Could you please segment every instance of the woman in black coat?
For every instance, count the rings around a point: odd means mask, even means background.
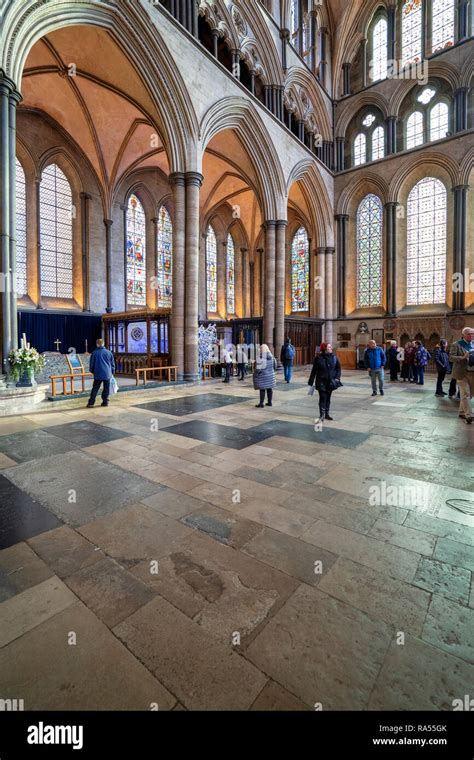
[[[320,349],[320,353],[316,355],[309,380],[308,385],[315,386],[319,394],[320,421],[334,419],[329,415],[332,392],[340,385],[341,369],[339,361],[333,352],[331,343],[321,343]]]

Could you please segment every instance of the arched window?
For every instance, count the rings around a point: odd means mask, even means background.
[[[207,229],[206,242],[206,268],[207,290],[207,311],[213,313],[217,313],[217,242],[215,232],[212,226],[210,224]]]
[[[356,137],[354,141],[354,166],[357,166],[366,163],[366,137],[364,133],[359,133]]]
[[[454,42],[455,20],[455,15],[454,0],[432,0],[432,52],[434,53],[439,50],[452,46]]]
[[[415,305],[444,303],[446,299],[446,250],[447,226],[446,222],[447,206],[447,195],[445,185],[436,178],[428,177],[419,181],[409,193],[407,205],[407,305]]]
[[[229,233],[227,237],[226,256],[226,306],[227,314],[231,315],[235,314],[235,250],[234,241],[232,235]]]
[[[296,47],[298,35],[299,29],[299,0],[291,0],[290,17],[290,29],[292,42]]]
[[[417,62],[421,61],[422,53],[422,0],[407,0],[403,4],[401,13],[402,37],[402,67],[408,63]]]
[[[127,249],[126,256],[127,260],[126,273],[127,306],[146,306],[146,220],[143,207],[137,196],[133,194],[128,199],[126,220],[127,234]]]
[[[157,238],[157,256],[158,292],[158,306],[161,308],[171,308],[172,304],[172,238],[173,232],[171,219],[170,215],[165,206],[161,206],[158,215]]]
[[[430,112],[429,120],[430,130],[430,141],[441,139],[447,136],[449,129],[449,108],[447,104],[443,102],[439,102],[433,106]]]
[[[409,117],[407,121],[406,132],[406,148],[409,149],[417,146],[423,144],[423,133],[424,129],[423,124],[423,114],[419,111],[414,111]]]
[[[376,306],[382,306],[382,271],[383,249],[382,237],[383,219],[383,212],[382,203],[379,197],[373,194],[368,194],[360,203],[357,210],[356,227],[357,243],[357,308]]]
[[[309,240],[306,230],[303,226],[298,229],[293,238],[291,252],[291,279],[292,301],[292,313],[309,311]]]
[[[376,160],[384,157],[384,130],[382,126],[378,126],[372,133],[372,160]]]
[[[387,75],[387,23],[386,19],[382,17],[375,24],[372,31],[372,80],[375,81],[385,79]]]
[[[16,287],[18,297],[27,294],[27,257],[26,234],[26,186],[24,170],[18,159],[16,159]]]
[[[71,187],[66,177],[57,164],[51,164],[43,170],[40,185],[40,263],[41,295],[48,297],[54,297],[71,299],[73,295],[72,274],[72,227],[73,223]]]

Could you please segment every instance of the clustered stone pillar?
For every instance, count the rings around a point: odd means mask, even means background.
[[[396,238],[397,202],[389,202],[385,205],[386,213],[386,241],[387,263],[386,292],[386,308],[388,316],[394,316],[396,313]]]
[[[93,196],[82,191],[80,195],[81,201],[81,220],[82,238],[81,242],[82,250],[82,269],[83,291],[83,312],[90,312],[90,299],[89,276],[89,202]]]
[[[16,275],[16,214],[15,197],[16,175],[16,107],[21,98],[15,87],[14,83],[0,69],[0,255],[2,282],[2,344],[3,364],[2,371],[6,374],[8,370],[8,353],[18,346]]]
[[[217,244],[217,311],[220,318],[225,319],[226,318],[227,296],[227,284],[226,280],[227,266],[227,242],[225,241],[220,244],[222,245]]]
[[[362,70],[362,86],[365,88],[367,85],[367,42],[368,42],[367,38],[363,38],[360,43],[361,49],[360,56],[361,54]]]
[[[396,153],[396,147],[397,137],[396,133],[397,117],[395,116],[388,116],[386,120],[386,150],[387,156]]]
[[[324,320],[326,316],[325,295],[325,261],[326,247],[317,247],[317,285],[316,314],[318,319]]]
[[[351,89],[351,62],[346,62],[342,64],[343,80],[343,91],[341,95],[346,96],[350,95]]]
[[[322,27],[320,30],[320,51],[319,74],[319,81],[324,88],[326,86],[327,64],[326,52],[327,50],[327,29]]]
[[[265,234],[265,249],[264,253],[265,259],[265,266],[264,285],[265,289],[264,306],[264,341],[269,347],[272,352],[274,348],[275,305],[275,285],[276,263],[276,221],[268,221],[264,224]]]
[[[185,173],[175,173],[169,176],[173,189],[174,222],[173,227],[173,267],[172,274],[173,302],[171,318],[171,354],[172,364],[178,367],[177,375],[179,380],[183,380],[184,370],[184,312],[185,290],[184,286],[185,268],[185,222],[186,218],[185,199]]]
[[[170,7],[170,12],[176,19],[180,23],[194,36],[197,37],[198,33],[198,0],[171,0]]]
[[[335,167],[336,171],[344,171],[345,157],[344,153],[345,141],[345,137],[338,136],[335,141],[336,147],[336,156]]]
[[[284,342],[285,322],[285,271],[286,249],[286,235],[287,221],[283,220],[279,220],[276,224],[276,264],[275,285],[276,289],[275,296],[275,351],[278,353]]]
[[[467,199],[468,185],[460,185],[453,188],[454,198],[454,273],[465,275],[466,257]],[[453,292],[453,311],[463,311],[465,308],[465,294],[466,282],[463,287],[457,292]]]
[[[185,176],[186,202],[185,249],[185,321],[184,344],[185,351],[184,358],[184,379],[188,381],[195,381],[199,378],[198,357],[198,304],[199,282],[199,236],[200,188],[204,178],[199,172],[188,172]]]
[[[464,87],[456,90],[454,94],[455,129],[455,132],[459,132],[467,129],[468,123],[468,98],[469,88]]]
[[[469,0],[458,0],[457,18],[458,22],[457,27],[457,40],[460,41],[468,37],[469,33]]]
[[[345,318],[346,314],[345,291],[346,262],[347,252],[347,223],[350,216],[343,214],[336,215],[337,231],[337,316],[340,318]]]
[[[326,247],[325,262],[325,300],[326,318],[325,339],[328,343],[332,341],[332,321],[334,317],[333,300],[333,277],[334,257],[335,249],[332,247]]]
[[[112,230],[113,220],[109,219],[104,219],[104,223],[106,231],[106,303],[107,301],[106,312],[109,313],[113,312],[112,300]]]
[[[396,6],[391,6],[387,8],[387,40],[388,44],[387,49],[387,57],[389,61],[395,60],[396,32]]]

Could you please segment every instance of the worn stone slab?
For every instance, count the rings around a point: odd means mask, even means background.
[[[263,711],[267,712],[284,711],[308,711],[310,708],[278,684],[273,681],[269,681],[266,685],[253,704],[251,708],[252,711]]]
[[[27,544],[22,542],[4,550],[0,551],[0,602],[5,600],[49,578],[53,575],[52,571],[32,550]]]
[[[373,569],[344,558],[339,558],[326,574],[319,585],[320,590],[365,612],[373,618],[394,626],[396,630],[409,632],[420,636],[430,601],[430,594],[404,582],[381,574]]]
[[[77,420],[77,421],[55,426],[48,427],[48,433],[56,436],[81,448],[111,441],[123,438],[130,437],[129,433],[123,431],[117,430],[86,420]]]
[[[267,678],[260,671],[238,654],[229,650],[221,642],[163,599],[157,598],[113,629],[115,633],[126,645],[179,700],[189,710],[245,710],[249,708],[265,685]]]
[[[43,622],[77,601],[76,597],[58,578],[53,576],[39,584],[31,587],[13,597],[8,599],[0,604],[0,648],[7,644]]]
[[[370,710],[399,710],[452,711],[454,699],[463,699],[465,694],[472,694],[472,685],[474,681],[474,666],[408,634],[403,645],[399,645],[393,639],[379,675],[368,706]]]
[[[398,525],[388,520],[378,519],[369,532],[369,535],[378,539],[430,557],[433,553],[437,537],[425,532],[402,525]]]
[[[73,452],[17,466],[4,472],[13,483],[37,499],[61,519],[70,524],[76,526],[89,522],[98,516],[116,511],[138,502],[143,498],[155,493],[156,487],[153,483],[106,462],[100,461],[78,450]]]
[[[432,557],[436,559],[450,564],[456,566],[465,568],[474,573],[474,546],[470,546],[448,538],[439,537]]]
[[[165,515],[178,519],[193,512],[203,508],[203,502],[187,493],[183,493],[169,488],[164,488],[161,492],[145,498],[141,500],[141,503],[156,510]]]
[[[25,701],[25,710],[77,710],[150,711],[152,703],[158,704],[159,710],[170,710],[176,703],[176,699],[117,639],[98,618],[78,601],[0,650],[0,668],[2,684],[2,697],[17,697],[19,693]],[[68,644],[70,631],[76,634],[76,646]]]
[[[198,530],[202,532],[221,543],[238,548],[242,546],[259,533],[261,532],[262,528],[261,524],[246,519],[236,515],[232,515],[231,511],[227,511],[214,506],[209,506],[196,510],[181,519],[182,523],[190,527]]]
[[[46,509],[27,493],[18,487],[2,474],[0,474],[0,550],[25,540],[33,536],[61,525],[56,516]],[[11,473],[11,468],[2,472]]]
[[[446,563],[424,557],[422,557],[413,582],[419,587],[466,604],[468,603],[470,586],[471,575],[469,571],[463,568],[459,568]]]
[[[455,656],[474,664],[474,610],[438,595],[434,593],[423,630],[423,639]]]
[[[49,457],[74,450],[76,447],[73,443],[61,439],[45,430],[35,429],[29,431],[0,436],[0,452],[5,454],[16,463],[23,463],[42,458]]]
[[[317,586],[336,560],[336,555],[281,532],[265,527],[260,533],[243,546],[243,551],[259,560],[276,568],[287,574],[308,584]]]
[[[16,461],[12,459],[4,453],[0,453],[0,470],[16,465]]]
[[[246,655],[254,664],[310,707],[320,702],[323,710],[352,710],[365,709],[390,642],[391,628],[383,622],[373,620],[364,613],[324,594],[317,589],[302,585],[295,592],[285,605],[269,622],[248,648]]]
[[[101,560],[104,556],[103,552],[76,531],[66,525],[54,530],[46,532],[29,540],[29,544],[34,550],[54,572],[57,576],[63,579],[69,575]]]
[[[296,537],[300,537],[306,531],[314,524],[315,520],[305,515],[278,505],[273,503],[269,500],[254,499],[250,499],[239,504],[232,505],[233,510],[239,515],[253,521]]]
[[[443,519],[422,513],[410,512],[405,522],[406,527],[412,527],[418,530],[424,531],[440,537],[445,537],[474,547],[474,532],[467,526]]]

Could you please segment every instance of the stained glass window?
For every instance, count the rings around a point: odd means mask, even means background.
[[[146,220],[143,207],[137,196],[133,194],[129,198],[126,217],[127,237],[127,269],[126,273],[127,291],[127,306],[146,306]]]
[[[449,109],[447,103],[440,102],[433,106],[430,112],[430,141],[441,139],[447,136],[449,127]]]
[[[381,199],[373,194],[368,194],[360,203],[357,210],[356,228],[357,242],[357,304],[359,308],[382,305],[382,272],[383,250],[382,234],[383,230],[383,211]]]
[[[298,230],[294,236],[292,244],[291,255],[291,271],[292,293],[292,313],[309,311],[309,241],[306,229],[302,226]]]
[[[73,215],[72,194],[70,184],[61,169],[55,164],[51,164],[43,170],[40,185],[40,270],[41,292],[42,296],[72,299],[73,295],[72,274],[72,235]]]
[[[429,88],[425,88],[417,98],[417,101],[425,105],[427,105],[432,99],[436,93],[437,92],[433,89],[428,87]]]
[[[407,205],[407,305],[414,305],[444,303],[446,298],[446,244],[447,228],[446,224],[447,204],[447,196],[446,189],[442,182],[435,178],[428,177],[419,181],[409,193]]]
[[[422,0],[407,0],[403,4],[401,13],[402,33],[402,65],[409,63],[421,61],[422,53]]]
[[[409,149],[417,146],[423,144],[423,114],[419,111],[414,111],[409,117],[407,121],[406,132],[406,148]]]
[[[206,263],[207,285],[207,311],[213,313],[217,312],[217,242],[215,232],[212,226],[210,224],[207,229],[206,242]]]
[[[296,37],[297,38],[299,26],[299,14],[298,10],[299,0],[291,0],[291,17],[290,21],[291,25],[291,32],[293,45]]]
[[[171,218],[166,208],[162,206],[159,211],[158,215],[157,238],[157,251],[158,259],[157,263],[158,283],[158,306],[161,308],[171,308],[172,304],[172,238],[173,232]]]
[[[432,5],[432,52],[452,46],[454,42],[454,35],[455,17],[454,0],[433,0]]]
[[[357,166],[366,163],[366,138],[365,134],[359,133],[356,137],[354,141],[354,165]]]
[[[377,81],[386,78],[387,74],[387,22],[385,18],[380,18],[375,25],[373,29],[372,36],[372,80]]]
[[[372,160],[376,160],[384,157],[384,130],[382,126],[378,126],[372,133]]]
[[[24,170],[20,162],[16,158],[16,283],[17,297],[27,294],[27,257],[26,234],[26,187]]]
[[[375,115],[371,113],[369,113],[362,121],[362,125],[366,127],[370,127],[376,119]]]
[[[227,314],[231,315],[235,314],[235,248],[233,239],[231,234],[228,233],[226,251],[226,284]]]

